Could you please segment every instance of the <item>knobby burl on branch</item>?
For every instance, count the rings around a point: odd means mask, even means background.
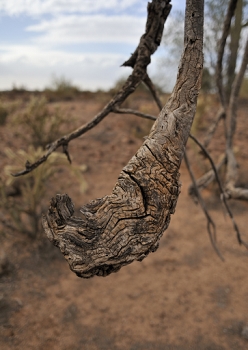
[[[195,0],[187,0],[186,9],[186,23],[185,46],[183,55],[180,65],[176,84],[171,97],[160,113],[148,137],[137,152],[123,169],[111,194],[99,199],[92,201],[81,208],[81,218],[73,216],[74,212],[73,204],[68,195],[58,195],[52,199],[47,215],[43,217],[43,226],[48,237],[63,253],[71,268],[78,276],[88,278],[95,275],[106,276],[135,260],[141,261],[150,252],[154,252],[158,247],[159,240],[169,224],[171,215],[174,211],[180,191],[179,170],[195,112],[198,93],[200,86],[203,59],[202,52],[203,12],[203,1]],[[152,4],[156,4],[157,8],[170,2],[171,1],[153,0]],[[142,77],[146,76],[146,68]],[[136,57],[140,57],[138,51]]]

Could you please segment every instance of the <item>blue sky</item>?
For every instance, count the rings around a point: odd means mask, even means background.
[[[70,0],[0,0],[0,90],[10,89],[14,86],[24,86],[29,89],[42,89],[50,84],[52,76],[64,77],[83,89],[109,89],[118,78],[130,73],[129,68],[121,68],[120,66],[134,50],[145,27],[147,1],[141,0]],[[184,10],[184,0],[172,0],[173,9],[170,17],[173,17],[173,11]],[[154,55],[150,69],[151,74],[156,74],[157,62],[163,50]]]

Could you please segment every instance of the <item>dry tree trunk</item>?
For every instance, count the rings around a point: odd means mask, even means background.
[[[225,183],[226,197],[228,198],[244,200],[248,200],[248,190],[244,188],[240,188],[236,187],[237,180],[238,176],[237,168],[238,168],[237,162],[234,154],[233,147],[233,140],[235,133],[236,129],[237,113],[237,106],[239,93],[241,86],[246,70],[248,63],[248,39],[247,39],[245,48],[240,69],[236,76],[232,86],[229,106],[229,110],[227,116],[226,122],[227,126],[226,145],[227,166],[226,177],[226,185]]]
[[[224,119],[224,136],[226,140],[226,147],[225,154],[221,156],[222,160],[217,166],[218,170],[225,164],[227,164],[224,190],[224,194],[227,199],[233,199],[248,200],[248,190],[244,188],[237,188],[236,185],[238,177],[238,164],[237,164],[233,149],[233,140],[236,130],[238,99],[241,85],[247,68],[248,60],[248,39],[246,43],[240,68],[234,80],[231,72],[234,71],[233,65],[236,60],[237,52],[239,44],[239,39],[241,28],[242,7],[243,1],[233,0],[229,0],[228,7],[224,22],[222,35],[218,45],[218,55],[216,69],[216,84],[218,89],[218,93],[221,105],[215,120],[211,125],[205,138],[203,145],[207,148],[214,134],[221,119]],[[234,47],[229,58],[228,71],[231,75],[228,79],[229,83],[232,81],[231,86],[224,86],[222,73],[224,52],[227,45],[227,39],[231,29],[231,23],[236,11],[235,26],[233,34],[231,31],[231,40],[230,45]],[[215,179],[214,173],[211,169],[210,171],[197,180],[196,183],[199,188],[203,188],[207,186]],[[189,189],[189,193],[194,194],[193,183]]]
[[[227,72],[226,70],[227,80],[225,85],[225,91],[226,101],[229,102],[231,91],[231,90],[235,76],[236,64],[238,56],[238,51],[240,46],[240,42],[242,27],[242,19],[243,9],[244,3],[243,5],[243,0],[239,0],[237,3],[234,17],[234,21],[233,25],[230,29],[230,33],[229,54],[227,64]]]
[[[224,89],[223,84],[223,78],[222,73],[223,69],[223,58],[227,40],[230,30],[231,22],[235,12],[236,7],[238,0],[229,0],[229,2],[227,12],[225,19],[221,38],[220,39],[218,45],[218,51],[216,69],[216,83],[218,90],[219,95],[221,104],[224,108],[226,111],[226,105],[227,103]]]
[[[66,195],[58,195],[52,199],[48,213],[43,219],[43,225],[49,239],[61,250],[73,271],[80,277],[88,278],[95,275],[104,276],[116,271],[135,260],[141,261],[149,252],[154,252],[158,247],[158,242],[170,221],[170,216],[174,211],[180,191],[179,174],[179,169],[184,153],[185,147],[195,113],[198,93],[200,87],[203,62],[202,48],[203,44],[203,0],[187,0],[185,20],[185,46],[178,73],[177,81],[171,97],[160,113],[147,139],[121,172],[113,191],[110,195],[97,199],[82,207],[81,211],[82,217],[73,216],[74,211],[71,199]]]

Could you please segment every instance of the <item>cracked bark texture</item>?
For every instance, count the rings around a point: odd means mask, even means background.
[[[180,191],[179,170],[195,112],[198,93],[200,86],[203,61],[202,49],[203,35],[203,0],[187,0],[186,6],[185,37],[185,43],[184,52],[180,63],[176,85],[169,100],[160,113],[150,132],[149,136],[137,152],[123,169],[111,194],[102,198],[94,200],[81,208],[81,218],[73,216],[74,211],[71,199],[66,195],[58,195],[52,199],[47,215],[43,217],[43,226],[49,239],[60,248],[71,268],[78,276],[88,278],[95,275],[104,276],[116,271],[135,260],[141,261],[148,253],[153,252],[158,248],[159,240],[169,224],[171,216],[174,212]]]

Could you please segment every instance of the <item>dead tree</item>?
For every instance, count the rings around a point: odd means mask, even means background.
[[[228,198],[248,199],[247,190],[236,188],[237,166],[232,147],[233,137],[236,123],[237,99],[241,83],[244,76],[248,58],[248,44],[245,50],[241,67],[232,85],[230,100],[227,105],[223,86],[222,65],[225,46],[237,0],[230,1],[219,46],[216,79],[221,105],[216,122],[211,125],[206,139],[205,146],[210,142],[220,119],[225,119],[226,141],[226,153],[219,164],[215,165],[207,150],[190,132],[195,113],[198,93],[200,88],[203,63],[203,14],[204,0],[186,0],[184,47],[176,83],[170,98],[163,108],[155,88],[147,73],[147,67],[150,62],[150,58],[160,44],[164,25],[171,9],[170,0],[153,0],[148,5],[148,14],[145,32],[136,50],[123,65],[132,67],[133,71],[121,89],[107,105],[88,123],[48,145],[46,154],[32,164],[27,161],[25,169],[13,176],[19,176],[30,172],[43,163],[61,145],[70,162],[68,146],[72,140],[82,135],[95,126],[111,113],[131,113],[140,117],[156,120],[147,139],[121,172],[111,195],[92,201],[81,209],[82,217],[75,217],[73,204],[68,195],[58,195],[52,199],[47,215],[43,217],[43,227],[50,241],[60,248],[71,268],[78,276],[88,278],[95,275],[105,276],[136,260],[140,261],[158,248],[159,240],[169,224],[171,216],[174,212],[180,191],[179,169],[184,156],[194,187],[190,191],[196,197],[202,208],[207,220],[207,226],[211,242],[218,255],[223,259],[216,244],[215,225],[208,212],[200,193],[199,189],[204,187],[216,178],[219,186],[222,200],[231,219],[239,242],[248,247],[242,240],[238,228],[227,203]],[[133,110],[121,108],[121,104],[138,86],[142,81],[148,87],[160,111],[159,118]],[[211,163],[212,169],[196,182],[185,151],[185,147],[189,136],[196,142]],[[218,176],[218,169],[227,162],[227,174],[225,188],[221,183]]]
[[[233,140],[235,133],[237,120],[238,98],[240,89],[246,70],[248,62],[248,40],[247,38],[240,67],[235,77],[235,68],[237,61],[237,54],[240,34],[242,26],[241,21],[242,0],[229,0],[229,2],[225,18],[221,37],[218,44],[218,50],[216,68],[216,83],[220,104],[219,110],[205,137],[204,146],[207,147],[211,141],[218,126],[221,120],[224,120],[223,136],[226,141],[226,148],[225,153],[220,157],[221,161],[217,165],[218,170],[226,165],[225,175],[226,174],[224,186],[224,195],[226,199],[231,199],[248,200],[248,189],[236,187],[238,176],[238,167],[233,148]],[[225,50],[227,46],[227,37],[231,35],[230,45],[233,50],[230,54],[230,61],[226,70],[230,73],[226,86],[223,81],[223,59]],[[215,179],[214,172],[211,170],[198,179],[196,183],[199,189],[206,187]],[[231,30],[232,19],[235,14],[236,9],[236,15],[235,28]],[[189,193],[194,193],[194,185],[192,184],[189,189]]]
[[[186,4],[185,25],[185,45],[183,55],[179,67],[177,81],[169,101],[162,109],[147,138],[141,147],[123,169],[111,194],[102,198],[97,199],[82,207],[80,218],[72,216],[74,212],[72,200],[66,195],[58,195],[52,199],[48,213],[43,219],[43,226],[49,239],[60,248],[71,268],[78,276],[88,278],[95,275],[104,276],[116,271],[135,260],[141,261],[150,252],[154,252],[158,247],[159,240],[169,224],[171,215],[174,211],[180,191],[179,170],[195,113],[198,93],[200,88],[203,63],[202,47],[203,43],[203,0],[187,0]],[[146,68],[152,54],[160,43],[165,17],[170,9],[170,1],[160,0],[153,0],[148,6],[148,16],[145,33],[142,37],[139,45],[129,60],[123,64],[133,67],[133,74],[132,79],[147,80]],[[122,94],[122,90],[111,102],[111,108],[115,100]],[[66,137],[60,142],[65,144],[71,140]],[[126,84],[131,83],[129,78]]]

